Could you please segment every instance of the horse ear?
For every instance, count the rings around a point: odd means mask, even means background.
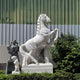
[[[44,14],[45,13],[41,12],[40,15]]]
[[[44,13],[39,14],[42,15]]]
[[[43,15],[48,16],[46,14]]]

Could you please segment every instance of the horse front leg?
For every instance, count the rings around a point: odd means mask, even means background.
[[[56,27],[56,29],[50,32],[50,36],[53,36],[56,32],[56,36],[53,41],[55,42],[57,40],[58,36],[58,29]]]
[[[50,52],[50,48],[48,44],[44,49],[44,57],[45,63],[50,63],[51,59]]]

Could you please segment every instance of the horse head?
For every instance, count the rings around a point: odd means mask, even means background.
[[[37,33],[38,35],[41,28],[42,26],[43,28],[42,24],[49,23],[50,22],[50,18],[45,14],[40,14],[39,18],[38,16],[37,25]],[[45,27],[46,27],[46,26],[45,25]]]
[[[38,18],[38,22],[42,22],[44,23],[47,22],[45,23],[50,22],[50,18],[45,14],[41,14]]]

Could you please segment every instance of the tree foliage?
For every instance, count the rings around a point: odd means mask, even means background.
[[[79,73],[80,71],[80,44],[77,40],[75,36],[69,34],[67,35],[61,35],[60,39],[59,37],[58,39],[56,43],[55,42],[55,47],[53,48],[51,48],[51,53],[54,61],[57,63],[58,67],[57,68],[61,70],[63,70],[74,73]]]

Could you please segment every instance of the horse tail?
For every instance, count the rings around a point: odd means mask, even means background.
[[[26,48],[24,44],[22,44],[19,49],[19,51],[22,56],[26,56],[27,54],[27,57],[29,53],[26,49]]]
[[[32,56],[31,57],[32,50],[29,52],[26,48],[24,44],[22,44],[19,49],[20,53],[23,57],[23,65],[25,62],[25,60],[26,56],[28,60],[29,56],[35,63],[38,63],[36,59]]]

